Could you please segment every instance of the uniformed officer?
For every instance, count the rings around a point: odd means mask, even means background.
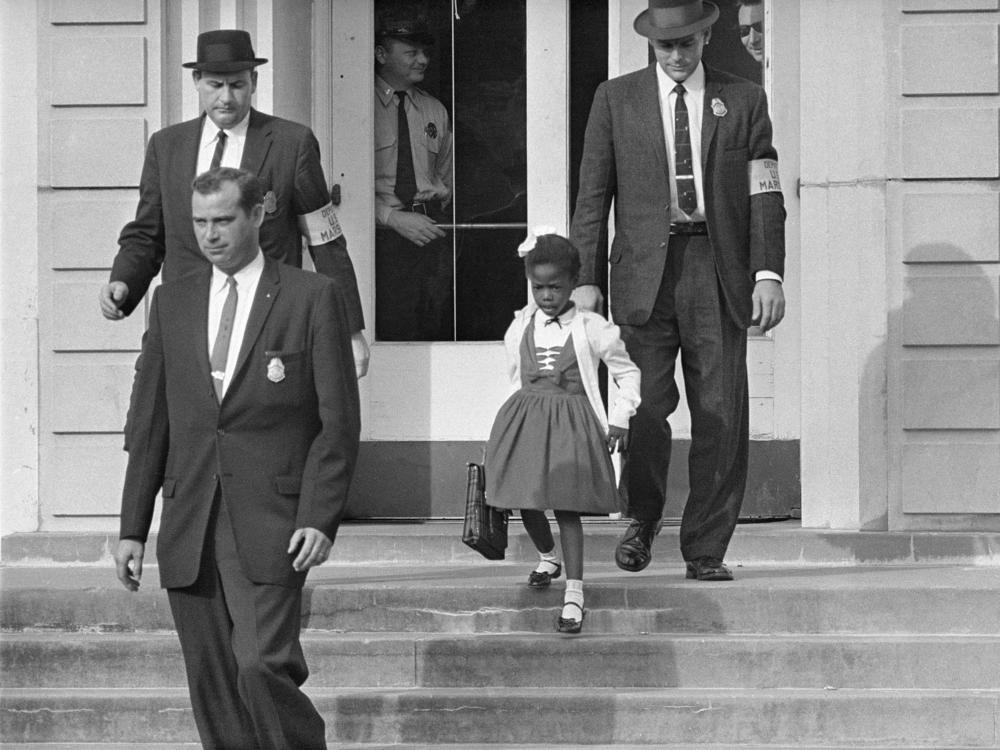
[[[383,15],[375,35],[375,141],[376,257],[376,338],[386,341],[453,340],[452,235],[438,224],[449,223],[452,194],[453,143],[448,112],[441,102],[417,86],[423,81],[429,62],[428,49],[435,41],[424,21]]]
[[[247,31],[224,29],[199,34],[196,61],[183,64],[191,69],[202,112],[200,117],[160,130],[150,138],[140,181],[140,197],[135,219],[123,227],[109,280],[99,291],[100,306],[105,319],[122,320],[139,304],[153,278],[161,271],[164,283],[208,266],[196,240],[191,219],[191,186],[194,176],[215,167],[241,167],[256,174],[265,188],[264,219],[260,229],[260,247],[267,257],[301,267],[302,241],[305,237],[317,271],[334,279],[344,300],[358,377],[367,371],[369,352],[363,332],[364,320],[353,265],[324,180],[317,139],[307,126],[261,113],[250,106],[257,81],[256,67],[268,61],[255,55]]]

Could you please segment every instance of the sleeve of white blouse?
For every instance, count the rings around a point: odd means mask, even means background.
[[[607,366],[609,373],[619,390],[618,397],[611,405],[609,412],[609,424],[628,429],[630,417],[634,415],[641,400],[640,395],[641,372],[628,355],[625,345],[620,336],[620,329],[600,316],[595,315],[589,328],[592,332],[591,339],[595,346],[596,351]]]
[[[504,338],[504,344],[506,364],[506,372],[511,394],[520,387],[520,376],[518,364],[518,332],[520,329],[519,318],[516,314],[514,319],[506,331]]]

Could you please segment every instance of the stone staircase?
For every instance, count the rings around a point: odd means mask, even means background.
[[[826,748],[1000,748],[1000,534],[819,532],[800,529],[795,523],[740,526],[729,555],[737,581],[713,584],[684,581],[675,527],[662,531],[650,569],[626,575],[609,563],[622,523],[587,523],[586,622],[579,637],[554,633],[562,586],[539,592],[523,585],[535,555],[517,523],[506,563],[489,563],[461,545],[457,523],[420,524],[348,524],[340,531],[331,563],[313,572],[306,593],[304,646],[312,674],[306,688],[326,718],[331,750],[462,748],[500,750],[543,748]],[[100,534],[29,534],[3,538],[0,658],[0,747],[38,750],[116,748],[163,750],[197,747],[179,652],[165,595],[158,587],[155,566],[147,567],[141,592],[130,595],[115,581],[109,553],[115,538]]]

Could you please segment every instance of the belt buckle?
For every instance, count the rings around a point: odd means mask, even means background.
[[[411,205],[411,212],[420,213],[426,216],[427,215],[427,206],[426,202],[413,202]]]

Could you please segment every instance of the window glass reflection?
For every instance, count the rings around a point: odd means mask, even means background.
[[[763,80],[764,50],[764,0],[738,0],[732,3],[721,2],[716,4],[720,7],[720,19],[713,25],[710,44],[705,48],[703,60],[707,65],[761,84]]]
[[[431,0],[405,3],[376,1],[376,45],[381,31],[427,30],[435,42],[424,46],[426,61],[416,87],[420,90],[405,102],[418,189],[412,202],[399,195],[399,150],[398,93],[392,93],[391,51],[376,47],[376,339],[384,341],[464,341],[501,339],[515,309],[525,305],[527,294],[522,265],[515,251],[526,229],[527,211],[526,179],[525,0],[458,0],[452,4]],[[420,225],[413,213],[423,213],[434,220],[436,236],[407,238],[404,225]],[[444,190],[434,190],[433,180],[420,173],[444,162],[446,149],[452,156]],[[426,115],[433,106],[420,99],[420,91],[446,111],[431,121]],[[421,164],[422,148],[435,152]],[[419,54],[412,63],[420,67]]]

